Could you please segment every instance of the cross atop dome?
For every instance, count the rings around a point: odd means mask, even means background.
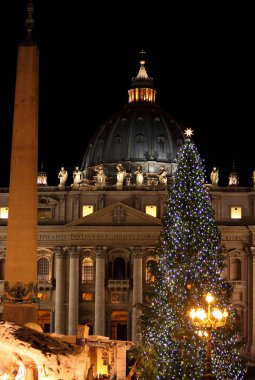
[[[140,53],[142,60],[143,58],[146,53],[147,52],[142,49],[139,53]]]

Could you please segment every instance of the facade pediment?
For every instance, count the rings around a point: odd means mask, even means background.
[[[117,202],[107,207],[99,210],[94,213],[79,219],[67,224],[67,226],[101,226],[105,225],[110,226],[116,226],[120,225],[131,226],[137,225],[138,226],[157,226],[161,225],[161,220],[152,216],[148,215],[141,211],[127,205],[121,202]]]
[[[245,252],[241,250],[237,249],[233,248],[235,249],[229,249],[227,252],[228,256],[235,257],[241,257],[245,255]]]

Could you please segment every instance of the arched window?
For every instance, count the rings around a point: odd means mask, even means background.
[[[231,261],[230,270],[230,280],[233,281],[241,281],[241,261],[238,259],[234,259]]]
[[[157,264],[157,260],[153,258],[148,258],[146,262],[146,271],[145,280],[147,284],[152,283],[155,281],[155,277],[153,273],[152,275],[153,270],[156,266]]]
[[[114,259],[113,268],[113,279],[116,280],[125,280],[126,276],[126,263],[123,257],[118,257]]]
[[[92,283],[94,278],[93,271],[93,261],[90,257],[86,257],[83,259],[82,266],[82,282],[87,283]]]
[[[47,258],[43,257],[44,258],[39,258],[39,260],[37,262],[37,273],[38,281],[49,281],[50,267],[49,261]]]

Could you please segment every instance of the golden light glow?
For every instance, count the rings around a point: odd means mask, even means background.
[[[194,325],[199,327],[202,328],[216,328],[224,326],[226,322],[226,318],[228,317],[228,313],[226,309],[223,310],[223,311],[216,307],[211,311],[211,304],[215,299],[215,298],[211,293],[207,293],[205,296],[206,301],[208,305],[207,311],[202,308],[192,308],[189,313],[190,318],[191,318]]]
[[[187,138],[189,138],[194,134],[192,129],[190,128],[186,128],[186,131],[185,129],[184,133]]]
[[[201,330],[195,330],[196,334],[207,342],[206,358],[205,369],[205,378],[216,379],[212,372],[211,361],[211,353],[212,349],[211,340],[211,334],[212,330],[217,328],[222,327],[226,324],[226,318],[228,317],[228,313],[225,308],[222,312],[217,306],[211,311],[211,304],[216,298],[210,293],[205,294],[205,299],[207,303],[207,311],[200,307],[198,308],[192,308],[188,313],[191,319],[193,324]]]
[[[211,293],[207,293],[205,297],[206,300],[208,304],[212,303],[214,300],[214,298]]]

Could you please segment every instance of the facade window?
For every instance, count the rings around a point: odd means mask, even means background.
[[[234,259],[231,261],[230,268],[230,280],[233,281],[241,281],[241,261],[238,259]]]
[[[93,301],[93,294],[91,293],[83,293],[82,296],[82,300],[85,301]]]
[[[136,143],[143,143],[144,139],[144,136],[141,134],[137,134],[136,137]]]
[[[39,299],[44,301],[49,299],[49,296],[47,292],[45,292],[39,291],[37,294],[37,296]]]
[[[113,279],[116,280],[125,280],[126,278],[126,262],[124,258],[120,257],[116,257],[114,260],[113,265]]]
[[[161,135],[162,136],[158,136],[158,139],[159,145],[162,150],[164,150],[165,137]]]
[[[157,261],[153,258],[148,258],[146,262],[146,272],[145,279],[146,283],[151,284],[149,283],[154,283],[155,279],[155,277],[152,273],[152,268],[157,265]]]
[[[122,139],[122,137],[120,136],[115,136],[114,139],[115,143],[119,143],[117,144],[121,143]]]
[[[82,281],[85,283],[92,283],[94,278],[93,273],[93,260],[89,257],[87,257],[83,259],[82,268]]]
[[[0,207],[0,219],[8,219],[8,207]]]
[[[145,209],[146,214],[150,215],[154,217],[157,217],[157,206],[153,205],[147,205]]]
[[[38,208],[38,219],[42,219],[47,220],[48,218],[48,220],[52,219],[52,209],[50,208]]]
[[[241,219],[242,217],[242,208],[240,207],[231,207],[230,210],[230,215],[231,219]]]
[[[83,205],[82,212],[82,217],[84,217],[88,215],[93,213],[94,211],[94,206],[92,205]]]
[[[45,282],[45,281],[47,282],[49,281],[50,267],[49,260],[46,258],[40,258],[37,262],[37,272],[38,282],[42,281]]]

